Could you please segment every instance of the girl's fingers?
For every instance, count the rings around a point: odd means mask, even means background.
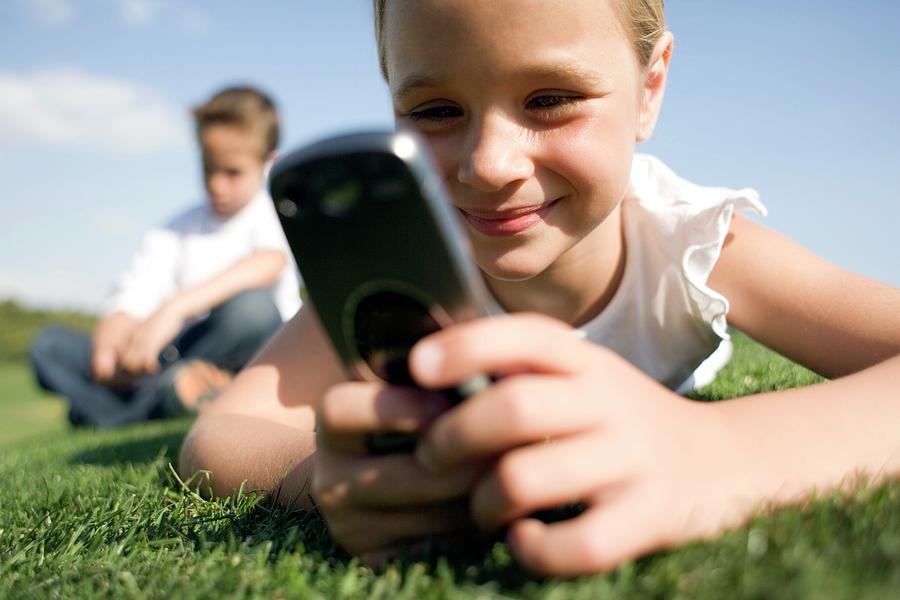
[[[576,518],[551,524],[545,524],[535,519],[522,519],[512,524],[507,535],[507,540],[514,555],[525,568],[536,573],[549,576],[577,576],[612,570],[621,564],[664,545],[653,536],[652,525],[638,519],[639,513],[630,503],[634,495],[627,495],[597,505]]]
[[[351,382],[333,386],[322,398],[318,413],[320,426],[331,432],[348,434],[381,431],[416,432],[449,407],[449,402],[439,393],[401,387],[385,387],[363,382]]]
[[[599,399],[585,398],[589,391],[579,389],[579,381],[573,378],[543,375],[515,375],[494,384],[484,391],[470,398],[437,420],[420,442],[416,454],[421,463],[432,472],[439,472],[473,460],[481,460],[519,446],[565,436],[600,426],[602,417],[602,404]]]
[[[335,452],[350,454],[363,454],[367,452],[366,435],[377,432],[415,433],[428,426],[434,418],[449,407],[447,399],[437,393],[408,388],[379,386],[371,383],[353,382],[333,386],[322,398],[317,412],[319,445]]]
[[[350,457],[339,455],[335,457],[326,453],[320,453],[313,480],[313,495],[326,510],[350,505],[369,508],[419,506],[432,503],[464,498],[483,471],[483,465],[470,465],[439,475],[428,474],[410,454],[398,454],[374,457]]]
[[[389,547],[400,541],[445,534],[461,530],[472,529],[466,502],[452,502],[443,504],[404,510],[373,510],[357,509],[339,519],[328,519],[329,530],[334,539],[347,551],[357,555],[376,552]]]
[[[626,456],[621,445],[602,435],[588,433],[569,437],[559,441],[533,445],[508,452],[499,459],[496,465],[479,483],[473,492],[471,502],[473,518],[483,530],[492,530],[502,526],[517,518],[542,510],[596,497],[600,491],[622,482],[634,469],[635,456]]]
[[[569,326],[545,316],[534,314],[519,314],[477,320],[456,325],[433,334],[416,344],[410,354],[410,370],[422,387],[438,389],[455,386],[477,375],[524,371],[561,374],[578,372],[592,362],[592,368],[598,368],[596,361],[597,348],[579,338]]]

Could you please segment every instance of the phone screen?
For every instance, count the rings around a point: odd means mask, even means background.
[[[407,366],[408,353],[412,346],[421,338],[440,329],[438,322],[420,302],[406,295],[390,291],[379,291],[366,296],[356,304],[353,329],[355,346],[359,355],[374,375],[387,382],[399,385],[415,385]]]

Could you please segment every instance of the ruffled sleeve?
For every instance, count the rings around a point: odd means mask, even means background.
[[[708,279],[719,257],[735,211],[745,210],[764,216],[766,211],[755,190],[700,186],[682,179],[658,159],[645,155],[636,155],[633,166],[630,191],[623,202],[623,227],[626,249],[626,265],[622,281],[613,299],[604,311],[581,329],[588,339],[611,348],[661,383],[682,391],[708,383],[729,358],[731,349],[727,327],[728,299],[708,286]]]
[[[728,339],[727,327],[728,299],[708,286],[708,279],[720,255],[735,212],[746,211],[766,217],[767,211],[755,189],[747,187],[736,190],[722,187],[701,186],[680,178],[666,165],[653,156],[639,155],[635,161],[635,173],[632,179],[638,201],[648,210],[647,217],[655,221],[657,226],[671,235],[657,237],[656,243],[662,246],[665,254],[679,265],[685,282],[692,309],[703,322],[708,324],[720,339]]]

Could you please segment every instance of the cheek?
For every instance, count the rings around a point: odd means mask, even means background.
[[[597,201],[595,207],[597,211],[608,212],[615,206],[625,193],[629,182],[634,146],[633,138],[629,138],[629,133],[619,120],[600,117],[591,117],[573,122],[548,134],[547,143],[543,145],[541,162],[545,168],[564,178],[574,189],[579,196],[585,196]]]
[[[242,191],[242,195],[252,195],[263,185],[263,179],[261,175],[248,174],[242,177],[240,183],[235,186],[235,189],[239,189]]]
[[[424,138],[427,143],[433,159],[442,177],[449,183],[456,180],[455,179],[458,168],[458,148],[453,135],[448,135],[425,135]]]

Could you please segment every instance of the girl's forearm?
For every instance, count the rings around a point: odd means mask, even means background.
[[[732,433],[740,449],[735,459],[747,461],[744,465],[735,464],[733,469],[741,474],[742,498],[780,505],[796,502],[812,493],[851,488],[861,476],[875,482],[900,473],[900,355],[880,364],[855,374],[823,384],[725,401],[710,406],[719,416],[727,431]]]
[[[258,491],[268,494],[276,494],[280,503],[298,508],[310,507],[309,486],[315,452],[315,433],[280,424],[266,419],[240,414],[219,413],[200,417],[189,432],[182,446],[179,464],[179,474],[193,489],[199,482],[201,492],[219,496],[228,496],[242,487],[245,492]]]

